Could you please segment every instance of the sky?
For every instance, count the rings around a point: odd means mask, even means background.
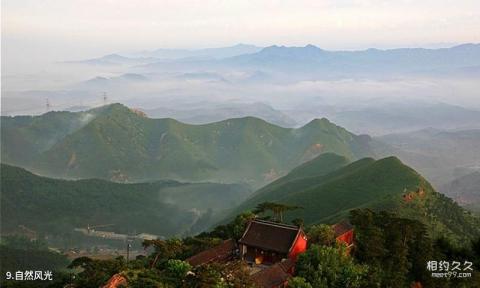
[[[351,49],[403,47],[424,47],[448,45],[469,42],[480,42],[480,0],[370,0],[262,1],[258,0],[220,1],[216,0],[184,1],[175,0],[171,1],[87,0],[2,0],[2,48],[13,57],[48,58],[59,59],[97,56],[104,53],[161,48],[200,48],[226,46],[242,43],[264,46],[273,45],[301,46],[313,44],[326,49]]]
[[[162,1],[144,0],[140,1],[122,0],[2,0],[2,75],[35,74],[37,78],[44,71],[52,71],[53,63],[94,58],[113,53],[131,52],[161,48],[185,48],[190,49],[229,46],[241,43],[262,46],[276,45],[301,46],[312,44],[324,49],[337,50],[350,50],[374,48],[423,47],[431,48],[448,47],[463,43],[480,42],[480,0],[292,0],[244,0],[234,1],[206,0],[196,1],[166,0]]]
[[[480,43],[480,0],[250,0],[201,0],[197,1],[167,0],[1,0],[2,83],[9,83],[9,89],[51,89],[90,78],[90,71],[61,71],[55,63],[64,61],[90,59],[113,53],[121,53],[164,48],[182,48],[193,49],[232,46],[240,43],[261,46],[279,45],[300,46],[312,44],[324,49],[335,50],[354,50],[372,48],[424,47],[428,48],[449,47],[464,43]]]

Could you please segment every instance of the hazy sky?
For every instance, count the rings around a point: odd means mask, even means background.
[[[161,48],[187,48],[214,47],[245,43],[265,46],[274,44],[303,46],[310,43],[326,49],[350,49],[423,46],[429,47],[469,42],[480,42],[480,0],[362,0],[266,1],[254,0],[226,1],[204,0],[199,1],[105,0],[2,0],[2,62],[7,65],[26,64],[38,61],[62,60],[98,56],[106,53]]]

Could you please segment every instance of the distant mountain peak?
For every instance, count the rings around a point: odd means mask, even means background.
[[[113,104],[108,104],[95,108],[92,109],[86,112],[100,112],[104,114],[107,114],[115,112],[128,112],[132,110],[128,107],[120,103],[111,103]]]
[[[313,49],[318,50],[316,49],[322,50],[322,49],[316,46],[311,44],[308,44],[303,48],[308,49]]]
[[[323,49],[311,44],[307,44],[306,46],[302,47],[296,46],[274,45],[263,48],[262,51],[277,50],[308,50],[323,51]]]
[[[323,118],[316,118],[312,120],[303,126],[304,127],[309,127],[325,125],[333,125],[332,121],[331,123],[327,118],[321,117]]]
[[[256,46],[251,44],[239,43],[231,47],[241,48],[254,47],[258,47]]]
[[[395,165],[400,165],[406,167],[407,167],[398,157],[394,156],[390,156],[388,157],[387,157],[377,160],[378,163],[387,163]]]
[[[87,81],[87,82],[100,81],[105,81],[109,80],[108,78],[101,76],[97,76],[92,78],[88,80]]]
[[[130,80],[148,80],[148,78],[141,74],[135,73],[125,73],[121,75],[120,74],[119,78]]]
[[[314,58],[318,57],[322,57],[327,52],[311,44],[309,44],[303,47],[295,47],[279,46],[275,45],[264,48],[259,52],[257,54],[270,57],[277,57],[297,59],[308,59],[312,57]]]
[[[480,43],[465,43],[463,44],[457,45],[450,48],[451,49],[473,49],[480,48]]]
[[[114,54],[109,54],[102,57],[101,58],[101,59],[108,60],[122,60],[127,58],[118,54],[112,53]]]

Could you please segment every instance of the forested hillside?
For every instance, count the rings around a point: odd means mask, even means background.
[[[114,231],[121,233],[149,233],[161,236],[169,236],[203,230],[221,213],[247,197],[250,191],[246,186],[235,184],[191,183],[181,183],[173,181],[160,181],[148,183],[124,184],[95,179],[72,181],[54,179],[36,176],[23,169],[1,164],[1,202],[2,232],[8,232],[16,229],[20,224],[42,233],[62,234],[70,232],[74,228],[109,223]]]
[[[165,179],[192,181],[208,181],[234,183],[243,182],[258,187],[288,173],[291,169],[325,152],[334,152],[353,160],[372,155],[366,138],[355,135],[325,119],[317,119],[298,129],[283,128],[252,117],[232,119],[204,125],[188,125],[172,119],[147,119],[142,113],[118,104],[114,104],[91,111],[79,112],[90,117],[87,124],[68,129],[72,124],[68,121],[53,126],[46,119],[57,116],[58,111],[31,118],[21,125],[11,124],[19,121],[15,118],[2,118],[2,128],[9,133],[2,138],[2,156],[5,150],[9,157],[4,157],[6,163],[26,167],[37,173],[48,176],[63,178],[100,178],[123,182]],[[43,131],[65,131],[54,137]],[[67,113],[68,117],[78,118],[80,114]]]
[[[273,202],[302,208],[287,213],[287,219],[301,218],[308,224],[325,222],[333,223],[347,217],[350,210],[358,208],[368,208],[391,211],[402,217],[419,220],[428,226],[431,234],[434,238],[443,235],[461,241],[480,235],[480,220],[470,214],[449,198],[435,191],[429,183],[419,174],[396,158],[392,157],[376,160],[369,158],[362,159],[347,165],[345,159],[339,156],[324,154],[294,170],[286,176],[264,187],[256,192],[237,209],[236,213],[249,209],[254,209],[258,204],[266,202]]]

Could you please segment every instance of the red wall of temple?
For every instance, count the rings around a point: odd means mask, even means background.
[[[347,244],[347,246],[353,243],[353,239],[354,233],[353,235],[353,230],[351,230],[341,235],[336,238],[338,242],[339,241]]]
[[[295,244],[294,245],[290,252],[289,257],[291,259],[295,262],[298,256],[298,255],[306,251],[307,247],[307,240],[305,234],[302,233],[296,240]]]

